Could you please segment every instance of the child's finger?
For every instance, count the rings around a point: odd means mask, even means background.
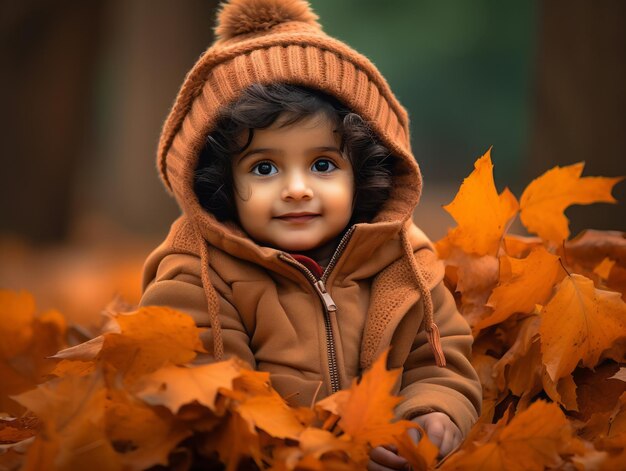
[[[410,437],[413,441],[413,442],[418,443],[421,438],[421,434],[419,430],[415,428],[410,428],[412,429],[408,429],[407,432]]]
[[[395,453],[383,447],[375,447],[370,454],[370,460],[367,467],[368,471],[378,471],[400,469],[405,469],[407,462],[406,460]]]
[[[443,457],[450,453],[456,446],[460,440],[460,436],[457,435],[456,430],[449,428],[445,431],[441,444],[439,454]]]

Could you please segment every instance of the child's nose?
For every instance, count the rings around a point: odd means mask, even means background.
[[[294,172],[287,175],[285,184],[281,196],[283,200],[290,200],[311,199],[313,195],[313,191],[305,176],[299,172]]]

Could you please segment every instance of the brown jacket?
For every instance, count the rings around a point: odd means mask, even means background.
[[[477,417],[481,402],[481,387],[469,361],[472,337],[451,296],[442,283],[443,270],[425,236],[410,221],[421,194],[422,178],[411,149],[408,115],[379,71],[367,58],[340,41],[324,33],[307,1],[297,0],[248,1],[224,2],[218,18],[217,39],[201,56],[186,77],[163,128],[158,149],[158,168],[165,186],[175,197],[184,215],[174,223],[167,239],[145,262],[143,305],[167,305],[192,314],[200,326],[211,326],[204,340],[216,359],[235,353],[259,370],[268,371],[275,389],[295,403],[307,405],[341,387],[345,387],[390,346],[389,366],[404,368],[399,391],[405,398],[396,412],[406,418],[432,410],[446,412],[465,434]],[[285,83],[308,87],[333,96],[363,118],[394,158],[391,194],[373,221],[352,227],[320,280],[288,254],[256,244],[235,223],[220,223],[200,206],[193,184],[200,153],[224,108],[237,99],[245,88],[253,84]]]
[[[183,216],[174,223],[167,238],[147,259],[144,269],[142,305],[167,305],[192,315],[199,326],[217,325],[219,330],[207,330],[204,339],[208,351],[214,352],[216,337],[226,355],[237,355],[258,370],[270,372],[273,386],[293,404],[308,405],[340,388],[345,388],[386,349],[391,347],[387,366],[404,369],[398,391],[405,399],[397,408],[397,416],[409,418],[429,411],[441,411],[449,415],[465,435],[477,418],[481,403],[481,386],[469,361],[472,339],[468,325],[457,311],[453,297],[443,284],[443,269],[426,237],[412,222],[385,222],[355,225],[344,237],[320,284],[313,275],[286,253],[257,245],[239,231],[227,229],[218,223],[202,238],[190,218]],[[438,326],[447,364],[445,368],[437,367],[423,326],[424,308],[431,300],[435,322]],[[411,266],[419,269],[428,300],[424,300]],[[210,311],[218,311],[219,323],[211,319]],[[415,259],[410,260],[406,252],[409,243]],[[206,293],[209,283],[215,294]],[[212,303],[218,303],[219,309],[210,309]]]

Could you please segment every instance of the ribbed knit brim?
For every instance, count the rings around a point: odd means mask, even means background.
[[[193,176],[199,154],[223,106],[237,99],[243,89],[254,83],[290,83],[314,88],[334,96],[352,110],[362,116],[385,144],[402,162],[396,173],[392,197],[394,204],[387,208],[376,218],[381,221],[406,220],[418,202],[421,191],[421,175],[411,152],[407,113],[394,96],[385,80],[375,66],[365,57],[341,42],[325,34],[317,23],[308,21],[286,21],[258,30],[218,39],[200,58],[186,78],[164,126],[158,149],[158,168],[167,188],[175,194],[184,212],[196,212],[198,208],[197,198],[193,192]],[[298,0],[287,2],[302,7],[308,3]],[[251,1],[255,8],[264,1]],[[221,12],[227,12],[230,4],[226,4]],[[282,2],[265,0],[274,5]],[[238,0],[238,6],[247,2]]]

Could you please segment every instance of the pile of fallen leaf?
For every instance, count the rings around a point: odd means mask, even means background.
[[[3,385],[14,385],[9,393],[32,387],[46,375],[52,376],[34,388],[13,396],[3,405],[15,414],[27,410],[19,419],[1,419],[0,438],[5,453],[0,456],[0,469],[49,470],[145,470],[161,464],[171,469],[222,469],[221,461],[230,469],[270,468],[277,470],[304,469],[364,469],[370,448],[393,443],[417,469],[425,469],[434,462],[438,450],[425,439],[416,446],[405,432],[416,425],[407,421],[393,422],[393,410],[400,399],[389,394],[400,372],[385,370],[386,355],[382,356],[359,383],[319,402],[312,408],[290,408],[270,385],[269,374],[251,370],[235,359],[217,363],[202,363],[203,346],[199,338],[200,331],[189,316],[167,308],[151,307],[112,316],[102,335],[85,343],[62,350],[53,357],[57,361],[53,368],[38,369],[38,377],[30,378],[30,363],[45,355],[45,349],[34,354],[29,348],[45,338],[50,332],[62,334],[64,327],[58,318],[33,317],[33,300],[27,293],[0,292],[3,309],[9,307],[22,336],[6,349],[3,330],[2,368],[13,373]],[[54,353],[55,347],[49,343],[48,353]]]
[[[364,470],[372,447],[391,444],[417,469],[466,470],[536,469],[609,470],[626,468],[626,239],[623,233],[588,231],[571,240],[564,211],[569,205],[614,201],[610,191],[621,178],[581,177],[583,164],[554,168],[530,183],[519,200],[507,189],[497,194],[489,152],[476,162],[474,172],[464,181],[454,201],[445,208],[458,223],[436,247],[446,266],[446,280],[475,335],[473,363],[480,376],[484,392],[483,415],[459,449],[442,462],[436,463],[437,450],[426,438],[414,445],[406,432],[414,423],[394,420],[393,409],[400,400],[389,393],[400,372],[385,370],[386,354],[353,386],[306,408],[289,407],[271,387],[268,374],[249,370],[237,360],[207,363],[198,330],[189,316],[164,308],[143,308],[135,312],[111,312],[100,336],[70,348],[72,330],[55,310],[37,315],[32,295],[0,290],[0,470],[99,470],[188,469]],[[528,231],[538,237],[508,235],[508,228],[517,214]]]

